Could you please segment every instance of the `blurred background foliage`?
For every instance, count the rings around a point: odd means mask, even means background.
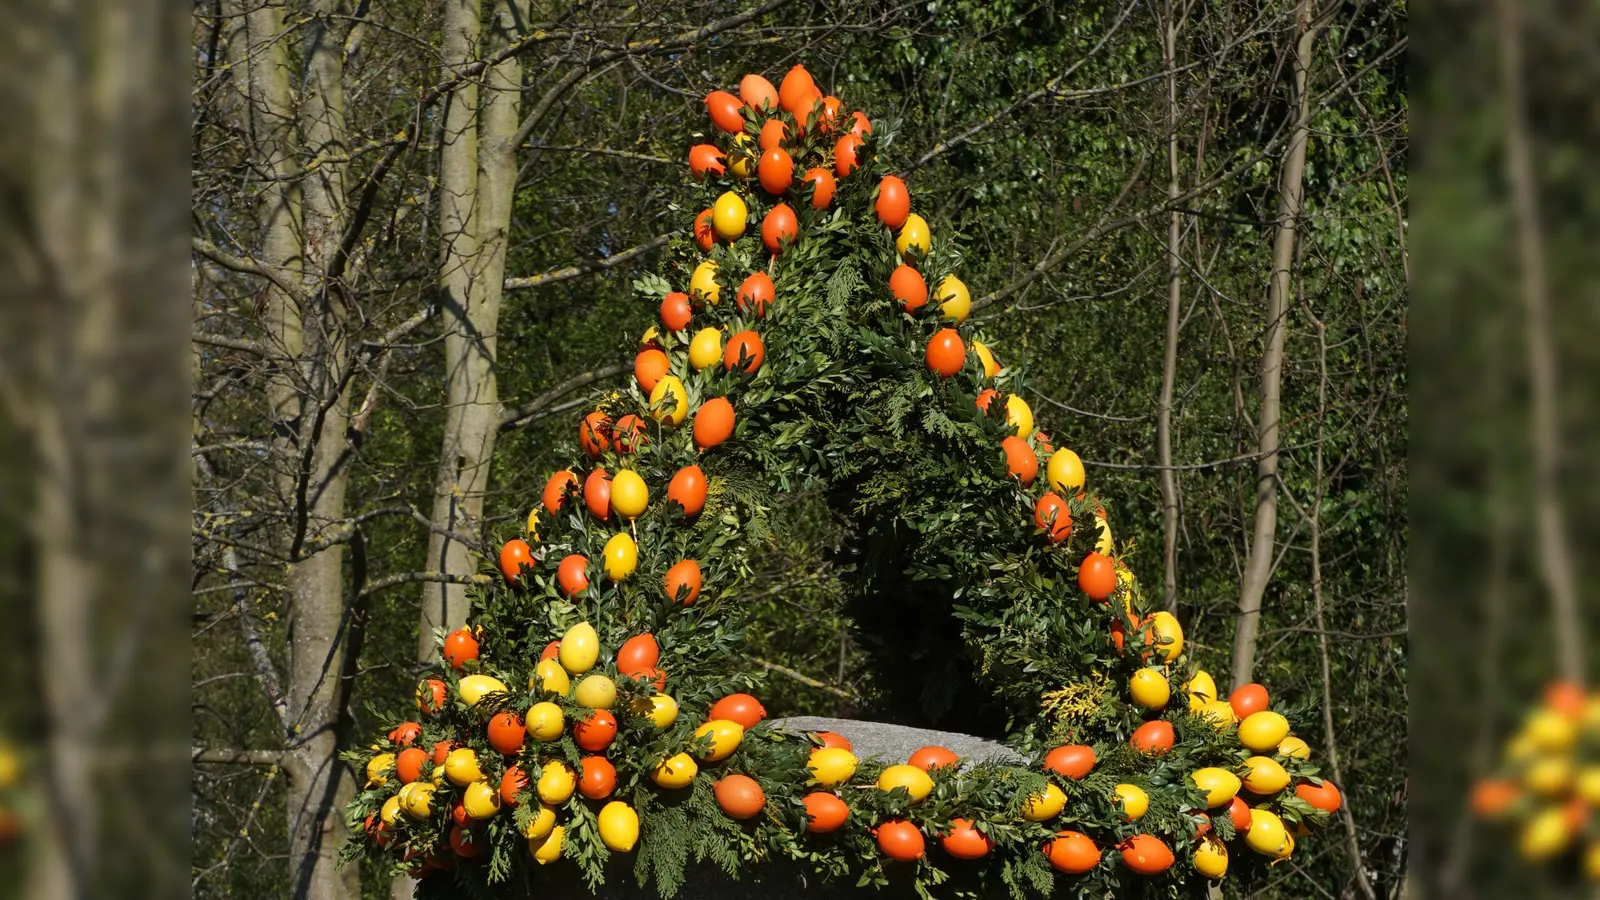
[[[1417,307],[1430,326],[1413,334],[1416,418],[1412,622],[1427,625],[1427,641],[1418,640],[1412,718],[1414,782],[1413,845],[1419,897],[1591,896],[1575,861],[1535,867],[1518,860],[1516,831],[1472,821],[1465,811],[1468,785],[1495,765],[1505,740],[1554,679],[1570,673],[1593,682],[1596,569],[1592,552],[1600,511],[1594,395],[1600,372],[1596,349],[1595,178],[1581,158],[1597,136],[1592,84],[1600,60],[1595,7],[1534,1],[1523,3],[1444,3],[1426,17],[1428,37],[1414,59],[1419,207]],[[1553,428],[1541,428],[1535,409],[1545,390],[1554,412]],[[1519,188],[1513,145],[1526,146],[1526,188]],[[1575,674],[1564,660],[1569,636],[1583,657]],[[1549,363],[1554,380],[1541,389],[1534,364]],[[1569,565],[1552,569],[1551,547],[1565,547]],[[1565,589],[1577,602],[1564,613],[1555,599]],[[1529,313],[1535,301],[1544,308],[1544,327]],[[1593,822],[1578,847],[1593,844]]]

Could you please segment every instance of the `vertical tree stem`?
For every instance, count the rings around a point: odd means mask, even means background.
[[[1550,291],[1545,263],[1533,150],[1524,108],[1525,92],[1522,68],[1522,10],[1520,0],[1498,0],[1501,72],[1504,86],[1506,168],[1520,267],[1520,292],[1525,314],[1525,336],[1531,404],[1535,507],[1541,573],[1551,597],[1553,635],[1562,677],[1581,685],[1584,678],[1582,622],[1579,613],[1575,570],[1558,486],[1561,444],[1557,391],[1557,357],[1549,320]]]
[[[1261,400],[1258,428],[1257,490],[1252,533],[1241,589],[1238,621],[1232,649],[1231,679],[1235,687],[1252,680],[1261,604],[1272,572],[1275,544],[1280,433],[1280,395],[1289,291],[1302,201],[1303,180],[1310,122],[1309,74],[1317,28],[1313,26],[1311,0],[1302,0],[1297,14],[1299,26],[1293,73],[1298,106],[1294,128],[1280,173],[1278,214],[1265,316],[1265,343],[1260,370]]]

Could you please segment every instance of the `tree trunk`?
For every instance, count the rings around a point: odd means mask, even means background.
[[[1298,111],[1280,174],[1278,211],[1265,316],[1265,337],[1261,368],[1261,402],[1258,424],[1257,494],[1252,536],[1244,571],[1237,626],[1232,649],[1231,681],[1235,687],[1252,681],[1260,609],[1273,566],[1277,517],[1277,480],[1280,439],[1280,394],[1288,302],[1297,235],[1297,222],[1301,209],[1304,170],[1310,122],[1309,73],[1317,30],[1313,25],[1311,0],[1302,0],[1297,14],[1299,25],[1293,72]]]
[[[282,7],[264,3],[250,9],[247,19],[245,95],[256,166],[273,176],[261,192],[259,261],[300,289],[297,296],[269,283],[263,312],[277,365],[267,389],[275,427],[271,452],[280,490],[291,513],[284,534],[292,562],[287,569],[288,722],[284,762],[291,895],[299,900],[348,900],[359,896],[359,870],[337,866],[339,849],[348,838],[342,808],[353,796],[354,782],[346,766],[337,759],[348,686],[342,681],[345,623],[342,544],[301,555],[299,550],[325,526],[344,518],[347,478],[344,460],[349,391],[344,382],[343,302],[338,285],[326,277],[340,238],[345,208],[344,165],[323,164],[302,180],[291,135],[295,112]],[[298,107],[300,132],[316,154],[338,153],[344,142],[342,60],[331,0],[318,0],[305,47],[305,82]]]
[[[278,270],[290,282],[297,282],[301,261],[299,241],[300,207],[291,142],[292,111],[287,48],[281,38],[284,28],[282,7],[272,4],[253,4],[246,15],[246,0],[229,0],[227,8],[231,16],[242,17],[246,24],[243,42],[232,43],[236,76],[244,78],[240,88],[255,167],[270,177],[262,183],[257,214],[259,228],[259,261]],[[267,324],[268,337],[281,360],[298,360],[302,348],[300,316],[296,300],[272,283],[264,285],[263,315]],[[294,453],[288,437],[296,428],[298,398],[293,380],[280,365],[269,382],[268,394],[274,425],[273,455],[282,458]],[[289,488],[287,476],[280,473],[280,486]]]
[[[1181,213],[1175,209],[1170,212],[1168,234],[1168,300],[1161,388],[1157,413],[1157,446],[1164,532],[1164,573],[1163,606],[1170,613],[1177,613],[1176,547],[1179,528],[1179,503],[1176,473],[1173,468],[1171,422],[1178,352],[1182,289],[1180,252],[1181,232]],[[1170,0],[1165,5],[1163,28],[1163,63],[1168,72],[1167,89],[1168,199],[1174,205],[1180,192],[1179,178],[1176,97],[1175,48],[1178,26]]]
[[[188,310],[175,303],[187,255],[174,232],[187,175],[177,138],[188,122],[189,102],[180,99],[190,71],[182,43],[189,17],[167,5],[129,0],[76,0],[0,16],[0,64],[9,83],[30,85],[2,100],[11,127],[0,145],[8,214],[0,223],[0,262],[9,276],[0,291],[0,411],[7,436],[26,439],[30,452],[18,454],[31,485],[0,499],[0,516],[15,524],[33,564],[13,571],[28,600],[7,609],[7,627],[24,630],[37,724],[25,753],[38,755],[26,788],[49,814],[30,821],[38,829],[24,834],[26,862],[9,870],[8,889],[34,899],[182,895],[188,862],[165,851],[189,836],[185,816],[151,815],[148,799],[188,784],[187,768],[160,748],[188,728],[187,606],[170,606],[188,579],[188,464],[186,416],[174,414],[190,393],[187,375]],[[114,824],[138,820],[145,823],[137,853],[129,853]]]
[[[431,519],[442,530],[456,531],[474,508],[481,512],[481,483],[476,478],[487,469],[488,459],[480,457],[482,442],[477,425],[482,405],[494,403],[489,336],[478,332],[471,304],[479,256],[477,233],[480,196],[478,186],[477,79],[468,79],[445,97],[440,170],[440,301],[444,332],[445,378],[445,423],[434,486]],[[458,627],[467,617],[464,586],[425,583],[421,595],[418,659],[433,659],[436,630]],[[450,69],[472,61],[478,50],[481,29],[479,0],[446,0],[443,41],[444,65]],[[429,535],[425,568],[446,573],[465,573],[471,568],[467,548],[434,530]],[[475,498],[466,489],[478,484],[480,492]]]
[[[343,680],[347,629],[343,576],[343,544],[335,544],[293,564],[286,577],[292,605],[288,621],[289,707],[295,723],[285,760],[292,896],[306,900],[342,900],[360,897],[359,867],[338,867],[338,853],[349,838],[343,808],[354,797],[355,783],[349,768],[337,758],[350,686]],[[346,376],[345,303],[337,275],[329,271],[341,239],[346,205],[343,162],[322,162],[303,181],[304,230],[302,254],[305,292],[311,307],[301,312],[315,327],[304,329],[298,460],[294,509],[300,521],[292,540],[295,546],[345,517],[348,468],[345,464],[349,395]],[[334,19],[338,0],[316,0],[305,51],[305,80],[299,112],[305,154],[314,157],[342,156],[345,142],[342,47]]]
[[[289,707],[296,720],[285,761],[293,897],[308,900],[338,900],[359,897],[359,870],[356,866],[338,868],[338,853],[349,836],[344,820],[344,806],[353,797],[354,783],[348,768],[338,758],[340,728],[348,692],[342,678],[345,628],[342,583],[343,545],[335,545],[293,565],[287,575],[291,607],[288,625],[289,667]],[[308,478],[315,498],[308,517],[311,524],[325,524],[343,516],[347,478],[333,470],[343,452],[349,391],[343,391],[332,400],[315,443]]]
[[[1537,178],[1525,108],[1525,93],[1522,77],[1522,12],[1520,2],[1501,0],[1497,4],[1500,22],[1500,51],[1505,110],[1505,161],[1520,267],[1520,292],[1525,316],[1524,332],[1531,396],[1535,515],[1537,524],[1540,569],[1553,605],[1552,624],[1562,678],[1581,684],[1585,677],[1583,657],[1584,630],[1578,606],[1575,568],[1558,485],[1562,442],[1557,393],[1557,358],[1549,322],[1549,283],[1545,266]]]
[[[1325,494],[1324,437],[1328,410],[1327,393],[1328,385],[1326,328],[1323,322],[1307,310],[1317,333],[1319,369],[1316,440],[1314,455],[1314,492],[1309,514],[1311,575],[1314,617],[1318,638],[1322,722],[1330,775],[1336,785],[1346,784],[1341,766],[1333,718],[1333,678],[1326,620],[1321,560],[1321,507]],[[1366,874],[1355,824],[1349,803],[1345,802],[1337,812],[1344,829],[1354,882],[1365,900],[1377,900],[1375,892]]]

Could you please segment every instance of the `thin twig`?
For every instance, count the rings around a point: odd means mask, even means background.
[[[569,266],[532,276],[505,278],[504,285],[505,290],[517,290],[543,287],[580,277],[594,272],[608,270],[666,245],[673,235],[668,233],[656,237],[647,242],[595,261]]]

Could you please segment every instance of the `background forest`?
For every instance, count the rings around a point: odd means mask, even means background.
[[[881,151],[907,180],[937,233],[957,236],[980,327],[1004,361],[1026,365],[1040,428],[1082,455],[1144,589],[1179,614],[1205,668],[1267,683],[1281,704],[1312,711],[1306,732],[1347,792],[1349,814],[1307,844],[1275,887],[1280,896],[1396,896],[1406,863],[1407,199],[1406,5],[1386,2],[790,3],[614,4],[201,0],[194,14],[193,224],[195,537],[193,886],[198,897],[384,897],[387,881],[327,869],[316,839],[343,839],[336,811],[323,835],[319,804],[354,787],[332,754],[401,716],[435,626],[460,620],[477,564],[466,551],[501,523],[523,519],[594,396],[628,376],[638,339],[656,313],[628,289],[677,233],[689,192],[685,151],[707,127],[701,97],[753,70],[775,79],[796,62],[895,136]],[[963,705],[961,664],[939,650],[916,610],[853,632],[836,583],[841,531],[818,496],[781,495],[782,535],[763,551],[749,603],[759,619],[737,664],[770,672],[769,712],[840,714],[981,731]]]

